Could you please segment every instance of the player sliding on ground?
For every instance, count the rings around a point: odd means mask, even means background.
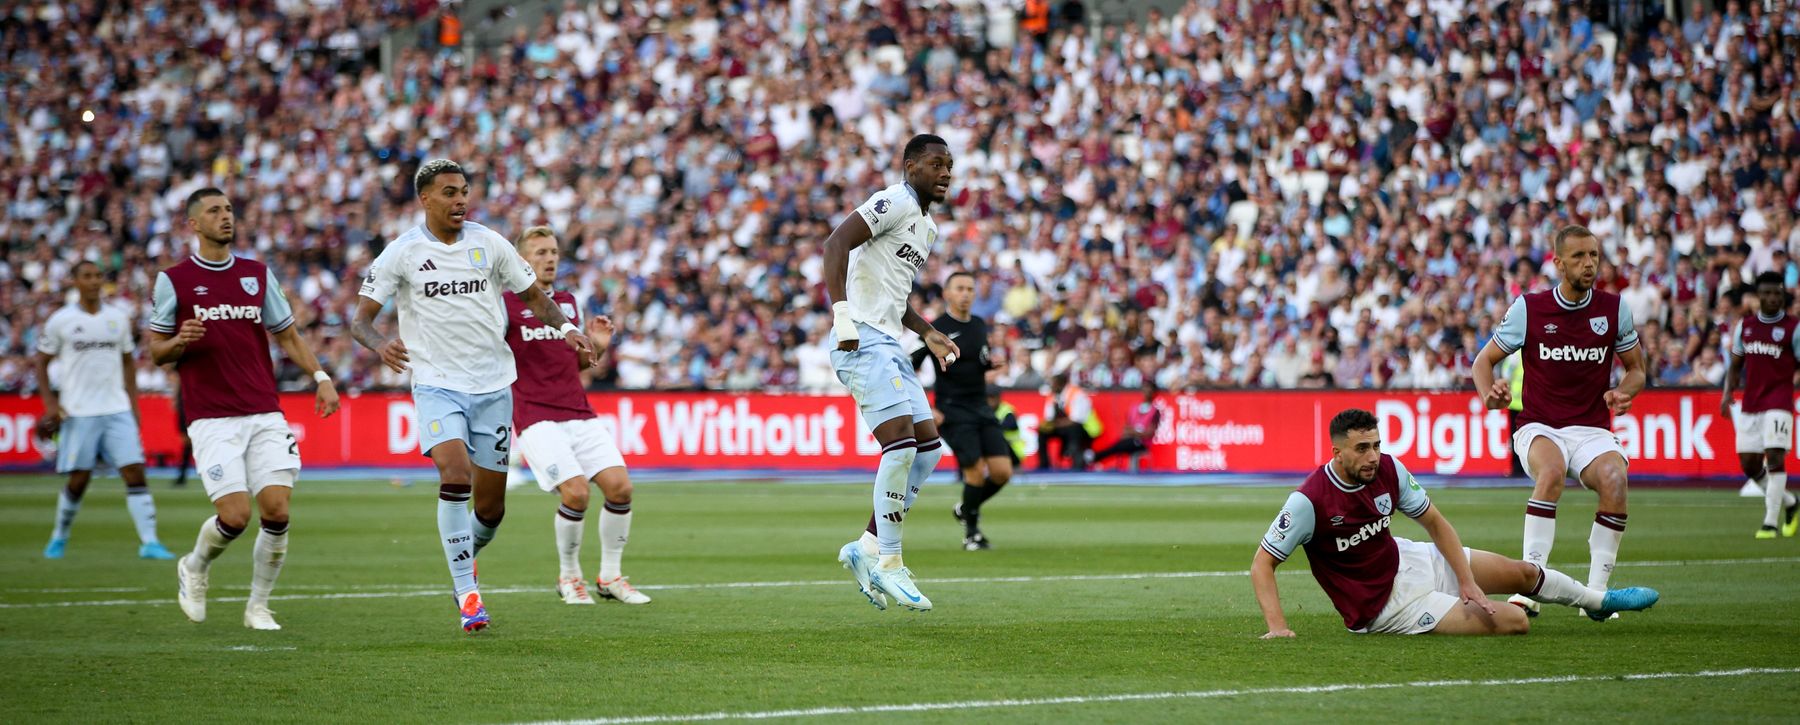
[[[514,429],[519,431],[517,444],[543,491],[560,493],[561,503],[554,517],[554,533],[561,568],[555,590],[567,605],[595,605],[587,591],[579,560],[590,495],[589,481],[600,488],[605,501],[597,524],[602,554],[596,584],[603,598],[630,604],[646,604],[652,599],[636,590],[620,572],[622,554],[629,537],[632,513],[632,486],[612,430],[602,424],[587,398],[578,373],[594,365],[595,357],[581,355],[563,343],[562,335],[540,320],[515,293],[504,296],[508,318],[506,341],[516,358],[519,375],[512,387]],[[536,272],[537,286],[573,321],[579,318],[573,294],[553,289],[561,250],[550,227],[527,228],[519,240],[518,251]],[[613,323],[601,315],[589,321],[585,330],[596,351],[605,349],[613,336]]]
[[[478,591],[475,563],[480,550],[493,539],[504,515],[505,478],[512,431],[512,383],[516,378],[514,358],[506,342],[506,309],[500,293],[513,291],[536,316],[582,357],[592,354],[586,337],[537,286],[537,275],[504,237],[480,224],[466,221],[471,187],[461,167],[445,158],[425,162],[415,175],[415,190],[425,211],[425,222],[393,239],[369,268],[351,333],[358,343],[379,354],[384,365],[397,373],[410,369],[422,452],[433,460],[439,474],[438,529],[464,631],[472,633],[488,627],[490,619]],[[389,300],[395,300],[400,336],[389,340],[373,328],[374,320]]]
[[[838,559],[853,574],[861,591],[877,609],[885,609],[888,596],[904,608],[929,611],[932,602],[919,592],[902,560],[902,524],[923,483],[944,453],[924,390],[899,342],[903,327],[919,334],[942,367],[949,368],[958,356],[958,346],[909,307],[908,300],[915,277],[937,239],[938,230],[928,211],[931,204],[946,198],[953,163],[946,141],[934,135],[917,135],[908,142],[903,151],[905,181],[877,192],[838,226],[825,242],[825,277],[834,312],[833,334],[838,343],[831,356],[837,377],[851,392],[882,451],[874,488],[874,512],[863,536],[841,547]]]
[[[1338,413],[1329,424],[1333,458],[1308,477],[1290,497],[1263,538],[1251,566],[1252,585],[1269,629],[1263,638],[1294,637],[1282,610],[1274,570],[1303,546],[1313,574],[1353,633],[1525,634],[1530,622],[1522,608],[1495,605],[1487,594],[1522,594],[1540,602],[1582,607],[1597,614],[1648,609],[1660,598],[1655,590],[1638,587],[1602,592],[1589,589],[1563,574],[1537,564],[1463,547],[1455,530],[1400,461],[1381,453],[1376,418],[1366,410],[1351,409]],[[1433,543],[1417,543],[1391,535],[1391,515],[1397,510],[1421,524]]]

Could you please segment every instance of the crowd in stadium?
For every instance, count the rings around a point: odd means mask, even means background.
[[[1722,334],[1742,312],[1750,278],[1772,269],[1799,283],[1800,199],[1800,10],[1788,0],[1737,2],[1675,21],[1608,29],[1573,5],[1544,0],[1300,3],[1197,2],[1133,25],[1093,25],[1077,3],[944,2],[570,2],[496,51],[434,46],[404,50],[384,76],[375,49],[389,30],[437,26],[434,3],[265,1],[218,4],[25,3],[6,12],[0,73],[29,82],[0,84],[0,185],[7,206],[0,222],[0,390],[30,391],[36,329],[61,304],[73,262],[93,259],[117,280],[107,293],[143,321],[156,272],[189,252],[181,200],[202,185],[225,188],[237,208],[241,252],[269,262],[293,299],[299,325],[345,390],[404,386],[347,335],[360,276],[383,243],[422,219],[410,179],[423,158],[452,157],[475,172],[475,218],[510,236],[541,222],[557,230],[565,250],[564,280],[588,315],[609,314],[624,331],[589,385],[637,389],[834,390],[820,245],[851,208],[898,179],[898,147],[915,131],[944,135],[956,156],[955,183],[916,300],[929,319],[942,312],[937,286],[957,268],[979,271],[975,313],[995,322],[999,385],[1033,387],[1062,369],[1088,387],[1457,387],[1514,296],[1550,284],[1549,239],[1562,224],[1586,224],[1604,243],[1603,288],[1622,293],[1642,331],[1654,385],[1716,385],[1724,374]],[[139,386],[165,390],[170,376],[143,359]],[[283,383],[309,384],[288,364]]]

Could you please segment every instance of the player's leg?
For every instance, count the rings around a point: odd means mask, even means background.
[[[65,487],[59,493],[52,535],[44,550],[44,557],[51,559],[62,559],[73,521],[78,514],[94,468],[98,461],[98,430],[94,418],[71,417],[64,420],[59,430],[56,467],[57,472],[67,476]]]
[[[1459,601],[1440,617],[1429,633],[1441,635],[1521,635],[1529,633],[1530,621],[1524,610],[1510,606],[1497,606],[1491,614],[1472,603]]]
[[[1785,530],[1786,535],[1793,536],[1800,524],[1790,526],[1791,515],[1784,516],[1784,507],[1790,515],[1796,508],[1795,499],[1787,490],[1787,475],[1785,469],[1786,454],[1792,440],[1792,413],[1785,411],[1770,411],[1763,414],[1759,434],[1760,444],[1764,449],[1766,475],[1764,485],[1765,515],[1762,528],[1757,534],[1757,538],[1774,538],[1778,530]]]
[[[280,630],[268,607],[273,588],[283,566],[288,549],[289,507],[292,490],[298,471],[290,469],[271,472],[260,478],[266,482],[254,493],[259,512],[260,531],[253,546],[253,576],[244,619],[245,627],[260,630]]]
[[[1590,534],[1590,568],[1587,584],[1589,588],[1601,591],[1607,591],[1627,521],[1627,463],[1622,453],[1616,450],[1608,450],[1589,461],[1577,460],[1582,483],[1597,493],[1599,498],[1598,508]],[[1584,458],[1590,451],[1578,451],[1578,455]],[[1612,442],[1609,432],[1605,441]],[[1611,443],[1611,448],[1617,448],[1617,443]]]
[[[886,609],[886,594],[875,585],[874,572],[882,558],[898,558],[901,550],[901,525],[904,515],[908,479],[917,456],[918,443],[913,423],[913,402],[903,391],[903,379],[893,361],[895,355],[870,343],[884,337],[866,325],[859,325],[864,345],[855,351],[833,350],[831,354],[835,374],[851,393],[881,450],[874,483],[871,525],[861,538],[839,548],[838,560],[853,576],[868,601],[879,609]],[[872,543],[875,552],[865,548]]]
[[[578,463],[568,435],[560,423],[546,421],[533,424],[518,433],[512,453],[522,454],[541,490],[559,496],[559,505],[553,516],[553,530],[559,565],[555,592],[568,605],[590,605],[595,603],[588,592],[579,564],[585,518],[589,505],[589,480]]]
[[[469,432],[469,456],[472,463],[474,509],[472,527],[476,555],[493,540],[504,517],[507,468],[512,440],[512,402],[510,388],[482,395],[469,396],[468,418]]]
[[[1514,441],[1515,457],[1521,461],[1526,476],[1533,480],[1533,493],[1527,502],[1524,520],[1522,554],[1524,560],[1546,566],[1554,543],[1557,508],[1567,475],[1567,458],[1560,444],[1547,427],[1533,423],[1521,428]],[[1528,597],[1514,596],[1507,601],[1534,617],[1539,611],[1538,603]]]
[[[301,467],[297,441],[284,417],[279,413],[266,413],[253,418],[255,428],[246,456],[250,493],[258,505],[260,530],[253,548],[253,576],[244,619],[245,627],[261,630],[280,630],[268,608],[269,598],[286,558],[289,536],[289,501]]]
[[[139,557],[147,559],[171,560],[176,557],[160,542],[156,528],[156,508],[145,475],[143,450],[137,422],[129,412],[105,417],[101,438],[101,456],[118,469],[126,487],[126,505],[140,539]]]
[[[626,468],[621,464],[605,467],[593,479],[604,497],[598,529],[598,534],[601,541],[601,561],[596,583],[602,597],[628,604],[647,604],[652,599],[637,590],[622,573],[622,557],[629,540],[632,522],[633,487]]]
[[[1533,436],[1526,444],[1524,457],[1527,475],[1534,481],[1533,493],[1527,503],[1524,526],[1523,559],[1541,565],[1547,563],[1554,543],[1557,507],[1564,489],[1567,473],[1566,454],[1556,439],[1547,434]]]
[[[1523,595],[1539,602],[1594,609],[1601,608],[1604,593],[1589,589],[1566,574],[1525,561],[1512,559],[1488,551],[1469,549],[1468,556],[1471,570],[1483,591],[1493,595]]]
[[[53,531],[49,541],[44,550],[44,557],[51,559],[62,559],[72,524],[78,513],[92,474],[89,470],[68,471],[68,478],[64,486],[59,492]]]
[[[215,514],[200,525],[194,549],[177,560],[178,602],[189,620],[200,622],[206,618],[206,594],[209,584],[210,566],[247,527],[250,514],[249,489],[247,483],[246,455],[250,434],[244,417],[199,420],[190,426],[189,433],[195,444],[195,463],[207,494],[215,508]]]
[[[466,632],[474,632],[487,627],[489,619],[477,589],[470,503],[474,488],[474,476],[468,440],[467,396],[430,386],[415,386],[414,397],[420,428],[421,450],[434,462],[440,481],[437,520],[440,539],[453,584],[453,594]]]
[[[940,434],[956,460],[962,485],[960,498],[952,507],[953,518],[965,529],[964,547],[970,551],[985,547],[973,544],[979,540],[980,502],[985,499],[985,480],[976,429],[954,409],[947,413]]]
[[[580,566],[580,552],[583,542],[586,513],[589,505],[589,481],[577,475],[563,481],[556,486],[560,501],[553,520],[555,541],[558,553],[559,571],[556,591],[567,605],[590,605],[596,603],[586,590],[585,579]]]

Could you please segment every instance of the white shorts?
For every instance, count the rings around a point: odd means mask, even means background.
[[[209,498],[214,501],[233,493],[247,493],[254,497],[266,486],[291,486],[295,475],[301,467],[296,439],[281,413],[271,412],[248,416],[200,419],[189,424],[188,433],[193,445],[194,459]]]
[[[1737,452],[1743,454],[1761,454],[1770,449],[1788,450],[1793,447],[1793,412],[1778,409],[1746,414],[1734,406],[1733,415]]]
[[[1363,632],[1390,634],[1418,634],[1431,632],[1447,612],[1460,603],[1460,584],[1448,562],[1434,544],[1394,537],[1400,553],[1398,569],[1391,594],[1384,608]],[[1465,558],[1469,556],[1469,549],[1464,547]]]
[[[1542,437],[1555,444],[1564,457],[1566,468],[1566,478],[1579,481],[1583,471],[1602,455],[1612,452],[1629,462],[1613,431],[1589,426],[1571,426],[1560,428],[1552,428],[1544,424],[1534,422],[1521,427],[1514,436],[1514,453],[1518,456],[1527,477],[1535,478],[1529,455],[1530,448],[1536,439]]]
[[[605,469],[625,466],[612,430],[603,424],[598,417],[583,420],[538,422],[525,429],[516,443],[523,458],[527,461],[540,488],[547,492],[554,491],[562,482],[578,476],[584,479],[591,479]]]

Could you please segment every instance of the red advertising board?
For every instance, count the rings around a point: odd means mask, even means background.
[[[1389,391],[1217,391],[1158,396],[1164,419],[1141,469],[1170,472],[1294,473],[1310,470],[1330,454],[1324,426],[1338,410],[1359,406],[1377,414],[1385,447],[1418,473],[1444,475],[1498,475],[1507,472],[1510,443],[1506,414],[1482,410],[1472,394]],[[866,469],[878,449],[848,396],[646,392],[590,394],[591,402],[612,428],[629,463],[635,468],[743,468],[805,470]],[[1700,390],[1649,390],[1637,398],[1631,412],[1616,419],[1613,427],[1637,474],[1691,477],[1736,477],[1738,473],[1730,422],[1719,417],[1716,392]],[[425,466],[417,454],[417,421],[410,398],[401,392],[346,397],[340,415],[320,420],[308,394],[285,394],[281,400],[308,466]],[[30,435],[42,407],[34,397],[0,397],[0,468],[26,468],[45,464]],[[141,402],[146,453],[171,458],[181,450],[168,399],[147,395]],[[1093,393],[1105,430],[1097,444],[1104,446],[1116,438],[1128,408],[1142,400],[1136,392]],[[1036,451],[1035,427],[1044,408],[1045,395],[1026,392],[1006,395],[1020,413],[1028,454]]]

